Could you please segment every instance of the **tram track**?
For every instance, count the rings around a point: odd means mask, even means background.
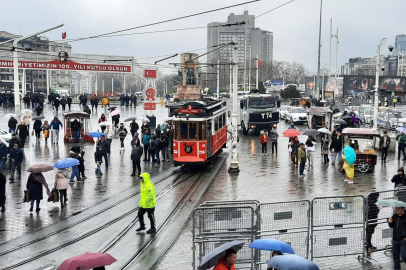
[[[133,193],[106,207],[75,222],[65,227],[43,236],[27,242],[16,247],[0,252],[0,256],[2,256],[39,242],[44,240],[52,236],[56,235],[74,227],[87,221],[119,205],[133,197],[139,195],[140,191],[138,190]],[[178,173],[181,173],[173,181],[170,185],[178,180],[183,174],[182,170],[178,169],[171,174],[166,177],[159,180],[153,185],[157,185]],[[0,247],[8,243],[9,242],[0,243]]]
[[[66,247],[68,247],[81,241],[99,232],[138,211],[139,207],[136,207],[114,218],[109,221],[82,234],[58,245],[48,249],[41,251],[37,254],[28,258],[19,261],[10,265],[0,268],[1,270],[12,269],[19,267],[53,253]],[[64,231],[96,216],[110,209],[139,194],[139,191],[138,191],[122,199],[108,207],[105,208],[91,215],[91,216],[71,224],[68,228],[64,228],[33,240],[15,248],[10,249],[1,253],[0,255],[7,254],[19,250],[32,244],[40,242],[48,238]],[[180,173],[164,189],[157,194],[157,200],[159,200],[165,196],[170,190],[197,174],[191,174],[180,180],[184,173],[183,171],[177,170],[172,174],[165,178],[153,184],[156,185],[168,179],[177,173]],[[135,223],[126,231],[128,231],[137,223],[138,219],[137,217],[130,223]],[[123,237],[119,237],[115,242],[117,242]],[[123,236],[127,233],[126,232],[122,232]],[[107,248],[111,248],[114,244]]]
[[[119,269],[130,269],[131,265],[141,256],[146,249],[155,239],[169,222],[179,210],[187,201],[203,176],[203,174],[198,174],[200,175],[194,174],[198,176],[196,178],[181,198],[174,208],[165,219],[159,227],[154,235],[139,247],[126,261]],[[111,250],[115,245],[119,244],[120,240],[128,234],[131,230],[138,222],[138,218],[134,219],[126,228],[121,231],[115,239],[100,251],[101,253],[105,253]],[[188,179],[185,179],[177,184],[180,184]]]

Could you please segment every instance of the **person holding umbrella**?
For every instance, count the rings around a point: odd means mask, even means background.
[[[45,186],[48,196],[50,196],[50,191],[48,187],[48,185],[42,173],[40,172],[38,173],[32,173],[29,175],[26,187],[28,191],[31,206],[30,207],[30,212],[34,211],[33,210],[34,201],[36,201],[36,212],[38,212],[41,210],[39,206],[40,206],[40,202],[43,198],[43,186]]]
[[[402,257],[403,261],[406,262],[406,243],[405,236],[404,232],[406,228],[406,223],[405,206],[401,207],[397,206],[395,209],[396,213],[392,217],[388,219],[388,226],[393,229],[392,245],[392,249],[394,264],[394,270],[401,270],[400,261],[400,257]]]
[[[114,133],[113,129],[110,128],[110,125],[107,125],[107,127],[104,132],[106,135],[106,139],[109,143],[110,146],[112,142],[112,140]],[[108,150],[108,153],[110,153],[110,147]]]
[[[78,161],[77,165],[72,166],[72,172],[71,174],[69,183],[73,183],[74,181],[75,175],[76,177],[78,182],[83,180],[80,177],[78,165],[79,165],[79,157],[77,153],[71,150],[69,156],[70,158],[77,159]]]
[[[63,169],[58,169],[58,170],[55,175],[55,179],[54,186],[59,192],[59,197],[61,205],[61,208],[64,208],[67,200],[67,190],[69,187],[69,183],[68,179],[71,177],[67,168],[61,168]]]
[[[344,148],[342,158],[344,161],[343,168],[345,171],[346,175],[346,179],[343,180],[348,182],[348,184],[353,184],[354,172],[354,166],[356,159],[356,154],[353,148],[348,145]]]
[[[314,136],[308,136],[308,140],[307,138],[305,145],[306,143],[307,154],[307,158],[309,162],[309,166],[312,166],[314,163],[314,155],[316,144],[316,140],[312,137]]]
[[[235,264],[237,260],[237,252],[233,249],[227,249],[224,256],[220,258],[218,263],[214,268],[213,270],[235,270]]]
[[[324,163],[324,164],[328,164],[329,162],[329,157],[328,159],[329,152],[329,148],[330,142],[328,134],[324,134],[324,137],[322,137],[321,154],[323,155]]]
[[[106,119],[105,114],[102,114],[98,121],[98,123],[105,122],[107,121],[107,117]],[[101,126],[101,131],[104,132],[106,128],[106,126]]]
[[[294,136],[291,141],[290,143],[291,151],[291,156],[292,166],[297,167],[298,165],[298,157],[299,141],[297,136]]]

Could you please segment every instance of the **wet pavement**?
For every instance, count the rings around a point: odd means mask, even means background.
[[[259,134],[251,133],[245,137],[239,129],[240,141],[238,145],[240,174],[229,174],[227,170],[230,162],[230,157],[226,160],[226,165],[221,167],[218,175],[200,201],[225,200],[257,200],[262,203],[295,200],[311,200],[315,197],[360,194],[366,196],[370,191],[392,189],[393,185],[390,180],[399,166],[403,166],[404,162],[396,160],[395,152],[389,152],[386,165],[379,161],[373,173],[355,173],[354,185],[350,185],[343,181],[345,175],[337,171],[337,166],[322,164],[319,145],[317,148],[313,166],[306,166],[304,179],[298,178],[298,168],[291,167],[288,149],[288,138],[283,138],[282,133],[290,126],[282,121],[278,126],[280,136],[277,155],[272,155],[268,145],[268,155],[262,155]],[[111,167],[108,171],[103,170],[104,175],[97,179],[94,173],[95,167],[93,160],[94,145],[90,143],[84,144],[85,150],[86,182],[72,184],[69,191],[67,209],[61,210],[58,203],[42,201],[39,214],[28,212],[29,205],[22,203],[23,193],[28,174],[25,170],[31,164],[46,162],[52,163],[67,156],[72,145],[62,143],[62,134],[60,134],[60,144],[56,147],[44,144],[43,137],[38,145],[32,136],[25,147],[26,159],[23,165],[22,179],[20,183],[7,184],[6,212],[0,215],[0,241],[6,241],[31,232],[53,223],[61,221],[70,216],[138,185],[138,179],[130,177],[131,171],[130,150],[130,135],[126,139],[126,152],[119,154],[119,139],[113,139],[113,150],[110,157]],[[192,253],[192,243],[191,224],[189,224],[156,269],[191,269]],[[324,269],[372,269],[371,265],[358,262],[353,255],[314,260]],[[141,163],[142,169],[154,175],[162,173],[173,165],[170,161],[158,167],[154,167],[150,164]],[[383,270],[392,268],[391,257],[381,252],[377,252],[372,255],[384,265]],[[139,105],[136,109],[122,108],[121,119],[142,114],[142,109]],[[166,117],[167,109],[158,107],[156,114],[158,119]],[[54,181],[54,172],[47,172],[45,176],[50,187]],[[91,114],[92,125],[96,128],[101,109],[98,115]],[[0,117],[0,129],[6,129],[8,120]],[[47,107],[45,115],[50,121],[54,113]],[[304,131],[308,127],[304,125],[296,125],[297,129]],[[5,114],[14,111],[1,108],[0,112]],[[300,142],[305,142],[307,136],[299,136]],[[8,172],[4,170],[8,180]],[[60,110],[59,117],[63,118]]]
[[[6,170],[3,171],[7,179],[6,190],[6,211],[0,214],[0,242],[6,241],[42,228],[53,223],[61,221],[68,217],[76,214],[84,209],[96,204],[139,184],[139,177],[130,177],[132,170],[132,164],[130,158],[131,151],[130,140],[131,134],[127,135],[125,142],[126,151],[119,153],[120,142],[118,138],[113,139],[109,163],[109,168],[107,172],[102,163],[103,176],[97,178],[95,174],[94,149],[95,144],[91,143],[63,143],[63,135],[62,130],[59,135],[59,145],[53,146],[49,139],[47,144],[42,136],[38,144],[32,135],[24,146],[25,158],[23,162],[21,180],[13,182],[8,181],[10,172]],[[59,203],[47,202],[46,192],[43,190],[44,198],[41,202],[39,213],[29,211],[29,203],[23,203],[23,194],[29,174],[26,170],[29,165],[40,163],[49,163],[53,164],[59,159],[68,157],[70,148],[75,145],[79,145],[85,149],[85,175],[87,179],[81,183],[77,182],[71,185],[67,192],[68,201],[66,209],[61,209]],[[141,169],[148,172],[153,176],[163,172],[172,166],[172,162],[164,162],[159,166],[141,162]],[[138,104],[136,108],[117,107],[121,112],[121,120],[135,116],[141,116],[143,112],[142,106]],[[99,128],[97,122],[103,110],[99,106],[98,113],[91,113],[91,120],[93,131]],[[55,171],[43,173],[50,189],[52,189],[55,178]],[[157,106],[156,116],[158,120],[167,116],[167,110],[163,107]],[[44,115],[49,122],[52,120],[55,112],[47,105],[44,111]],[[7,125],[8,119],[0,117],[0,129],[8,131]],[[8,113],[15,113],[12,109],[0,108],[0,116]],[[79,110],[79,105],[73,104],[71,110]],[[60,108],[58,116],[62,121],[62,112]],[[30,128],[32,129],[32,122]]]
[[[205,201],[222,200],[228,201],[233,200],[257,200],[261,203],[290,201],[291,200],[311,200],[316,197],[346,195],[362,195],[367,196],[369,192],[376,190],[386,190],[394,188],[390,180],[400,166],[406,165],[403,161],[398,161],[395,152],[389,152],[386,165],[380,162],[380,154],[378,150],[378,162],[373,173],[365,173],[355,172],[354,184],[350,185],[343,181],[345,175],[337,171],[338,166],[331,165],[332,157],[330,157],[330,164],[322,164],[323,160],[320,153],[320,145],[316,147],[313,166],[306,165],[304,179],[299,178],[298,168],[292,168],[288,150],[288,138],[283,138],[282,133],[291,125],[281,120],[277,130],[280,136],[278,142],[278,154],[272,155],[268,143],[268,155],[262,155],[259,134],[251,133],[245,137],[239,128],[240,141],[238,147],[240,172],[236,174],[229,174],[227,170],[230,163],[230,156],[227,162],[227,166],[223,166],[210,188],[201,199],[201,203]],[[157,269],[192,269],[191,262],[193,257],[191,249],[192,245],[191,221],[177,242],[163,260]],[[321,269],[373,269],[372,265],[359,263],[355,255],[349,256],[314,259]],[[383,264],[383,269],[393,269],[391,253],[375,252],[371,256]],[[298,130],[303,131],[307,129],[307,125],[295,125]],[[305,142],[308,136],[299,136],[300,142]],[[315,139],[320,142],[320,136]],[[401,269],[406,269],[404,263]]]

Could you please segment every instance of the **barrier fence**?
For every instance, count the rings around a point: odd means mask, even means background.
[[[255,250],[248,247],[250,243],[256,239],[274,238],[285,242],[291,245],[297,255],[311,259],[351,255],[355,255],[359,261],[382,265],[370,257],[371,253],[378,251],[391,251],[392,229],[388,227],[387,219],[393,216],[395,210],[391,207],[379,207],[375,204],[378,200],[397,199],[406,202],[406,187],[392,190],[378,191],[371,192],[365,197],[361,195],[325,197],[316,197],[312,201],[304,200],[261,204],[257,201],[212,201],[204,203],[194,210],[192,231],[193,237],[193,269],[198,269],[201,259],[213,249],[227,242],[234,240],[240,240],[245,242],[243,249],[238,252],[238,261],[235,269],[266,269],[265,264],[271,255],[271,251]]]

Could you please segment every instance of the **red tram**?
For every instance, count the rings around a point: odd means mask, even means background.
[[[211,164],[218,154],[222,153],[222,148],[226,148],[227,138],[227,117],[228,119],[226,101],[208,99],[210,98],[193,101],[189,101],[181,103],[177,103],[167,106],[170,110],[170,115],[174,117],[172,121],[174,134],[173,145],[173,157],[175,166],[184,165],[206,165]]]

